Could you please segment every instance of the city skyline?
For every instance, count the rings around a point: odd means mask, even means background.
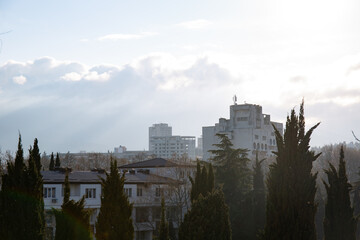
[[[232,98],[236,93],[239,105],[244,102],[261,105],[274,121],[285,123],[286,117],[293,107],[298,111],[301,100],[305,98],[305,113],[308,128],[320,121],[320,125],[313,135],[310,145],[317,146],[334,143],[355,141],[350,130],[360,135],[359,121],[360,87],[360,34],[358,27],[360,20],[360,2],[352,0],[346,2],[330,1],[261,1],[229,1],[225,3],[214,1],[149,2],[139,1],[128,3],[116,1],[64,1],[56,3],[43,0],[34,3],[22,0],[7,1],[0,2],[0,146],[2,151],[16,149],[19,130],[22,135],[24,148],[28,148],[34,138],[38,138],[41,151],[52,152],[78,152],[82,150],[104,152],[120,145],[126,146],[130,150],[148,149],[148,127],[155,123],[167,123],[173,127],[175,135],[189,135],[199,137],[203,126],[212,126],[220,117],[228,118],[229,105],[233,104]]]

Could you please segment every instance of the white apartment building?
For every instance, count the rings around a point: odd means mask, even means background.
[[[132,170],[126,173],[125,178],[124,190],[133,204],[132,216],[134,228],[134,239],[139,240],[149,240],[153,239],[153,233],[159,227],[161,208],[161,197],[164,196],[166,200],[167,216],[172,223],[175,230],[179,227],[179,219],[183,217],[182,209],[179,210],[178,205],[174,199],[169,197],[172,193],[173,187],[181,183],[169,178],[155,175],[144,171],[136,171]],[[101,185],[99,177],[106,178],[104,171],[78,171],[69,173],[70,199],[78,200],[85,195],[85,207],[91,211],[90,224],[92,232],[96,232],[95,223],[100,210],[101,202]],[[64,187],[65,171],[42,171],[43,179],[44,201],[46,227],[46,239],[54,239],[56,224],[52,209],[60,209],[63,202],[63,191]]]
[[[149,151],[155,155],[160,158],[166,158],[168,159],[176,156],[180,157],[186,155],[191,159],[196,159],[195,150],[195,146],[196,138],[193,136],[173,136],[171,127],[164,123],[158,124],[153,124],[153,126],[149,127]]]
[[[278,122],[272,122],[269,114],[263,114],[261,105],[245,104],[237,105],[235,101],[234,105],[230,106],[230,119],[220,118],[218,123],[213,126],[202,127],[203,145],[203,160],[208,160],[212,157],[208,150],[214,150],[215,146],[212,145],[219,143],[219,138],[215,135],[218,133],[225,134],[229,137],[235,148],[244,148],[249,150],[249,157],[251,158],[255,155],[257,151],[264,156],[268,156],[272,155],[272,152],[277,150],[273,125],[283,134],[283,124]]]

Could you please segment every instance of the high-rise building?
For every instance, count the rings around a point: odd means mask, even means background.
[[[219,143],[219,139],[215,134],[220,133],[225,134],[229,137],[235,148],[244,148],[249,150],[249,157],[254,157],[257,151],[264,156],[268,156],[272,155],[272,151],[277,151],[275,136],[273,126],[274,125],[282,135],[283,129],[283,123],[271,122],[269,114],[263,114],[261,105],[245,104],[237,105],[235,101],[234,105],[230,105],[230,119],[220,118],[218,123],[213,126],[202,127],[203,143],[203,160],[208,160],[212,157],[208,150],[213,150],[216,148],[212,145]]]
[[[172,136],[172,127],[164,123],[159,124],[153,124],[149,129],[149,151],[156,155],[157,157],[162,158],[168,159],[173,157],[177,157],[186,156],[194,160],[196,156],[195,153],[195,136]]]

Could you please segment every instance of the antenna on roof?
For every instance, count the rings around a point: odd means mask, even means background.
[[[233,97],[234,105],[237,105],[237,96],[235,94]]]

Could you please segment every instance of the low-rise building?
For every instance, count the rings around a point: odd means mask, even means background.
[[[180,186],[182,183],[173,179],[156,175],[146,171],[139,171],[132,170],[125,173],[125,179],[124,190],[133,204],[133,209],[132,216],[135,234],[135,239],[149,240],[153,239],[153,234],[159,226],[161,205],[161,196],[165,197],[169,221],[172,221],[174,229],[178,229],[180,223],[179,218],[183,217],[182,209],[179,209],[179,204],[173,198],[173,186]],[[85,207],[91,211],[90,223],[92,232],[96,232],[95,223],[100,210],[101,202],[101,187],[100,178],[107,178],[104,171],[93,170],[95,171],[85,171],[69,172],[70,199],[78,200],[85,196]],[[65,171],[61,170],[54,171],[43,171],[44,206],[46,215],[46,239],[53,239],[55,232],[56,224],[52,209],[60,209],[63,202]]]

